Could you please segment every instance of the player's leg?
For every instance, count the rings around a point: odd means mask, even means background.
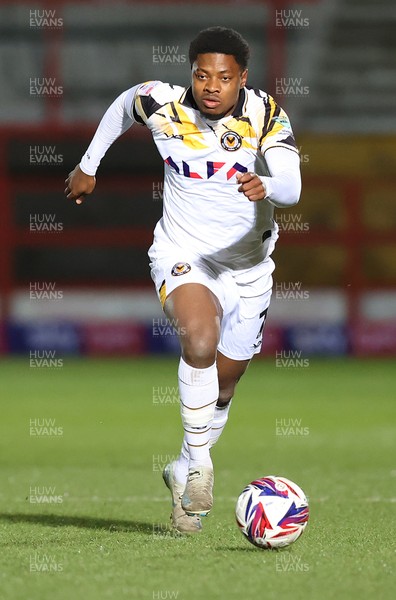
[[[164,306],[165,314],[178,331],[181,348],[181,356],[178,373],[179,387],[181,402],[181,413],[184,430],[183,451],[174,466],[175,479],[181,484],[186,484],[182,505],[188,514],[197,514],[204,515],[208,513],[212,505],[213,468],[209,450],[209,444],[216,403],[219,397],[219,385],[216,361],[217,346],[219,341],[222,311],[218,299],[206,286],[198,283],[186,283],[173,290],[166,299]]]
[[[255,286],[251,297],[240,297],[235,310],[225,314],[222,321],[221,336],[217,356],[217,362],[219,382],[219,398],[216,406],[209,444],[211,448],[217,442],[223,431],[228,419],[232,399],[236,385],[246,370],[253,356],[260,351],[264,327],[271,296],[271,289],[267,289],[266,280],[263,276],[264,290],[261,294],[257,294],[257,287]],[[250,289],[244,280],[244,294]],[[252,279],[255,283],[257,278],[253,272]]]
[[[220,337],[220,328],[222,312],[221,306],[218,300],[208,287],[199,283],[186,283],[173,290],[166,299],[164,306],[165,314],[178,331],[181,350],[183,360],[193,368],[202,369],[208,368],[215,363],[218,342]]]
[[[223,431],[227,421],[232,399],[236,385],[248,367],[250,360],[239,361],[230,359],[218,351],[216,360],[219,383],[219,393],[215,409],[213,422],[209,440],[209,448],[216,444]],[[185,483],[187,479],[190,457],[189,446],[184,438],[179,458],[175,466],[175,470],[178,480]]]
[[[203,464],[211,465],[208,444],[210,424],[213,418],[214,408],[219,396],[218,379],[216,360],[216,353],[220,332],[221,307],[213,293],[205,285],[190,283],[177,287],[168,297],[164,306],[164,310],[168,318],[178,331],[181,348],[181,358],[179,368],[179,385],[181,400],[181,412],[185,430],[184,449],[184,454],[193,467]]]
[[[217,354],[217,364],[219,384],[219,396],[216,405],[209,443],[210,448],[216,444],[223,431],[228,419],[229,412],[236,385],[246,370],[250,362],[250,359],[244,360],[234,360],[227,357],[219,351]]]
[[[214,416],[209,441],[209,449],[217,442],[223,431],[227,421],[232,399],[235,389],[237,383],[247,369],[250,360],[240,361],[229,359],[218,351],[216,361],[218,371],[219,387],[219,393],[215,409]],[[201,531],[201,524],[199,518],[186,515],[182,509],[180,499],[183,494],[188,475],[190,456],[189,447],[185,437],[184,439],[179,459],[167,466],[164,472],[164,480],[171,491],[175,495],[173,502],[172,520],[175,527],[180,531],[187,533],[195,533]],[[176,479],[175,472],[178,476],[178,480]]]
[[[217,357],[217,363],[219,383],[219,396],[217,406],[223,406],[227,405],[234,395],[235,388],[238,382],[247,369],[251,359],[241,360],[235,360],[227,357],[218,350]]]

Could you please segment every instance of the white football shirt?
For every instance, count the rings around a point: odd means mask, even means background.
[[[277,227],[273,217],[274,206],[268,201],[250,202],[238,189],[237,174],[249,171],[268,176],[265,160],[265,151],[272,147],[281,147],[298,152],[288,117],[269,95],[259,90],[244,88],[240,91],[239,100],[232,114],[216,121],[205,118],[196,106],[191,89],[151,80],[138,88],[131,109],[133,119],[149,128],[165,165],[163,201],[163,216],[156,226],[154,244],[150,252],[151,258],[158,244],[165,243],[187,248],[197,254],[235,269],[252,266],[263,260],[272,252],[277,237]]]

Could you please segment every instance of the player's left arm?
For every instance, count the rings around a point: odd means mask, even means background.
[[[245,194],[249,201],[255,202],[265,200],[277,207],[287,207],[295,205],[299,200],[301,189],[300,160],[290,121],[286,113],[275,101],[271,96],[259,91],[265,110],[259,102],[260,109],[257,114],[258,132],[258,148],[264,158],[269,176],[263,176],[253,173],[245,173],[237,178],[240,184],[239,191]],[[253,100],[257,104],[257,94]]]
[[[271,177],[261,176],[250,172],[237,175],[237,179],[240,184],[238,191],[242,193],[252,202],[260,201],[265,199],[277,207],[287,207],[295,205],[299,201],[301,190],[300,160],[297,152],[281,146],[277,147],[275,146],[267,149],[265,153],[265,158]]]

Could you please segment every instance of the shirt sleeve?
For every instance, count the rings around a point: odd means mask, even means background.
[[[301,189],[300,158],[298,154],[284,147],[270,147],[265,154],[265,159],[271,177],[266,176],[260,177],[266,189],[266,195],[265,199],[276,207],[281,208],[289,207],[298,203],[300,197]]]
[[[267,96],[264,101],[265,110],[261,112],[260,120],[261,122],[261,135],[259,141],[259,147],[263,155],[270,147],[283,147],[298,153],[298,150],[292,129],[290,121],[286,113],[275,101],[271,96]]]
[[[136,120],[134,113],[134,101],[136,93],[141,85],[140,83],[122,93],[111,105],[104,115],[87,150],[83,156],[79,165],[81,169],[85,174],[93,176],[95,175],[101,160],[112,143],[121,135],[131,127]]]

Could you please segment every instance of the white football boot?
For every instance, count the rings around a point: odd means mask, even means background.
[[[201,519],[196,515],[189,515],[183,510],[181,502],[184,490],[183,486],[177,483],[174,474],[174,462],[172,462],[165,466],[162,475],[164,481],[171,493],[172,501],[172,506],[171,521],[174,528],[181,533],[192,534],[198,533],[201,531],[202,527]]]
[[[213,502],[213,491],[214,475],[212,467],[203,466],[201,467],[194,467],[190,468],[185,489],[181,501],[181,505],[187,515],[206,516],[212,508]]]

